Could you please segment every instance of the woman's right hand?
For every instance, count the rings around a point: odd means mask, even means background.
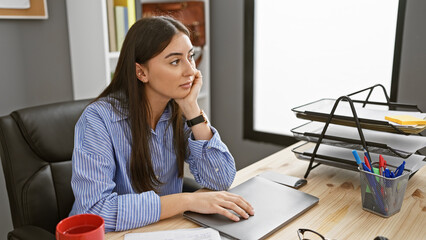
[[[241,219],[239,217],[229,211],[230,209],[242,217],[246,219],[251,215],[252,217],[254,214],[254,210],[252,206],[245,199],[238,195],[223,191],[219,192],[198,192],[189,194],[188,205],[188,210],[194,212],[205,214],[220,214],[234,221],[238,221]]]

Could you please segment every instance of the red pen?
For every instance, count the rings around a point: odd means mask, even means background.
[[[380,175],[382,175],[382,173],[384,170],[384,164],[385,160],[384,159],[381,154],[380,156],[379,154],[379,167]]]
[[[367,167],[372,171],[373,171],[370,165],[367,157],[365,156],[364,155],[364,160]]]

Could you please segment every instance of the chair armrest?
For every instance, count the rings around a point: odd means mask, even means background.
[[[39,227],[31,225],[27,225],[17,228],[16,228],[12,231],[8,233],[8,240],[33,240],[37,239],[50,240],[55,240],[55,235],[48,231]]]

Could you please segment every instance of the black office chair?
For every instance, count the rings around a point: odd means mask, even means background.
[[[0,152],[9,200],[14,230],[8,233],[8,240],[41,239],[55,239],[54,233],[57,223],[68,216],[74,200],[71,184],[72,167],[71,160],[72,156],[75,125],[80,115],[91,100],[80,100],[46,105],[28,108],[12,112],[11,114],[0,118]],[[194,191],[200,188],[194,180],[184,178],[184,191]]]
[[[0,152],[9,200],[14,230],[8,233],[8,239],[55,239],[54,233],[57,222],[68,216],[75,198],[70,185],[72,170],[71,159],[72,155],[75,124],[85,107],[89,104],[90,100],[64,102],[28,108],[12,112],[9,116],[0,117]]]

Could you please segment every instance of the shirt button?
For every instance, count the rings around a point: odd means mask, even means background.
[[[159,177],[159,175],[156,175],[157,180]]]
[[[208,147],[208,149],[211,149],[211,147]]]
[[[215,171],[218,172],[220,170],[217,168],[215,168]]]

